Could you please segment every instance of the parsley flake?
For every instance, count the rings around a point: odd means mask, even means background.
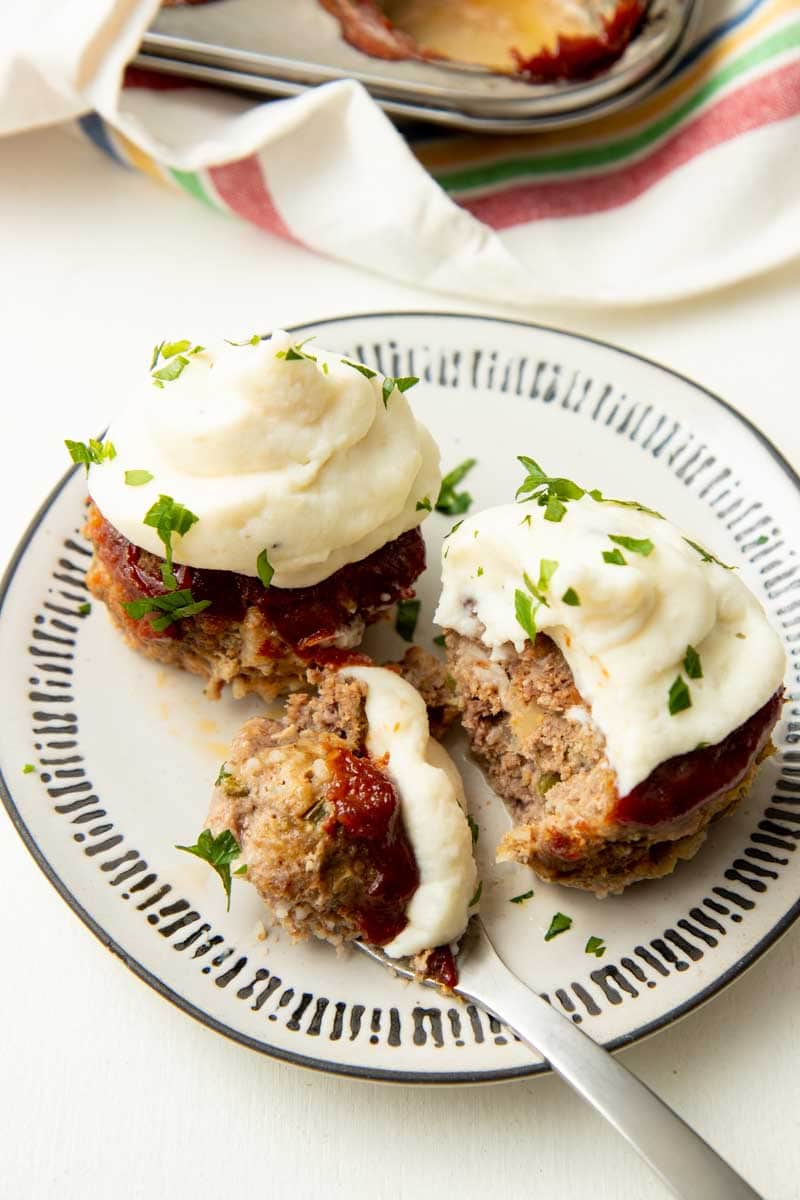
[[[605,954],[606,950],[604,939],[592,935],[587,941],[585,947],[585,953],[594,955],[595,957],[600,958]]]
[[[36,769],[34,765],[30,763],[25,763],[22,769],[22,774],[28,774],[35,773]]]
[[[220,767],[214,786],[222,786],[225,780],[232,777],[232,773],[227,770],[225,761],[223,762]]]
[[[232,872],[234,876],[246,876],[248,869],[247,863],[242,865]]]
[[[454,524],[445,536],[445,540],[455,533],[463,524],[463,520],[459,520]]]
[[[177,588],[177,581],[173,571],[172,533],[182,536],[199,520],[198,516],[169,496],[161,494],[145,515],[144,524],[155,529],[165,548],[165,562],[161,567],[162,579],[166,588],[171,591]]]
[[[701,557],[703,562],[713,563],[722,567],[727,570],[732,570],[737,569],[724,563],[697,543],[684,536],[683,540],[695,550]]]
[[[243,341],[236,341],[228,339],[224,339],[227,344],[234,347],[242,347],[248,345],[258,345],[261,340],[261,336],[257,334],[253,334],[251,337]]]
[[[534,892],[532,889],[511,898],[509,902],[515,904],[521,904],[534,896]]]
[[[153,474],[146,470],[137,470],[126,470],[124,474],[124,480],[126,485],[131,486],[141,486],[149,482],[154,478]]]
[[[620,535],[609,534],[609,540],[633,553],[639,554],[644,557],[648,557],[652,552],[654,548],[653,542],[649,539],[641,539]]]
[[[408,642],[413,641],[420,610],[420,601],[416,599],[398,601],[396,608],[395,629],[402,639]]]
[[[403,393],[408,390],[419,382],[418,377],[404,377],[396,378],[387,376],[383,379],[382,386],[382,397],[385,408],[388,408],[388,403],[391,396],[395,389]]]
[[[437,646],[444,647],[446,644],[446,640],[444,634],[441,634],[434,636],[433,641]]]
[[[99,465],[103,462],[113,460],[116,456],[116,451],[112,442],[103,442],[97,439],[90,439],[88,443],[65,439],[65,445],[68,450],[73,463],[85,465],[87,477],[90,465]]]
[[[263,549],[258,556],[257,561],[257,572],[260,580],[265,588],[269,588],[274,574],[274,568],[270,563],[267,554],[267,550]]]
[[[562,933],[570,929],[573,922],[572,918],[562,913],[558,912],[552,917],[550,925],[544,937],[546,942],[551,940]]]
[[[669,689],[668,700],[668,706],[670,715],[676,715],[692,706],[690,691],[688,686],[682,676],[678,675]]]
[[[468,906],[470,908],[478,904],[480,900],[482,894],[482,890],[483,884],[480,880],[473,896],[470,900]]]
[[[154,631],[163,632],[177,620],[184,619],[198,614],[210,606],[211,600],[195,601],[190,589],[180,589],[149,597],[145,597],[128,602],[123,602],[123,608],[132,619],[140,620],[146,616],[156,617],[150,622]],[[162,616],[155,615],[162,612]]]
[[[78,614],[81,616],[86,616],[90,614],[92,607],[90,602],[82,602],[78,608]]]
[[[350,361],[346,359],[342,359],[342,362],[357,371],[367,379],[374,379],[378,372],[370,368],[363,364]]]
[[[473,819],[471,815],[467,814],[467,821],[470,831],[473,845],[476,845],[478,841],[480,831],[477,822]]]
[[[533,601],[530,595],[520,589],[515,589],[515,614],[517,621],[530,640],[534,641],[536,637],[535,612]]]
[[[317,357],[304,351],[303,347],[310,341],[313,340],[313,335],[297,344],[276,352],[276,358],[288,361],[296,361],[305,360],[313,363],[317,363]]]
[[[215,838],[210,829],[205,829],[200,834],[194,846],[176,845],[176,849],[193,854],[207,862],[215,871],[221,879],[227,899],[227,910],[230,911],[231,885],[231,870],[230,865],[241,853],[240,847],[230,830],[225,829]]]
[[[614,565],[628,565],[620,550],[617,548],[612,551],[603,551],[602,554],[603,559],[606,563]]]
[[[759,546],[765,544],[768,540],[768,536],[761,534],[756,540],[755,544]]]
[[[544,513],[544,519],[551,522],[557,523],[561,521],[566,512],[566,506],[555,496],[550,496],[547,500]]]
[[[430,498],[428,496],[424,496],[421,500],[417,501],[416,506],[416,511],[423,511],[432,512],[432,506]]]
[[[170,342],[163,341],[154,348],[150,366],[150,371],[154,386],[162,389],[165,382],[171,382],[178,378],[189,364],[190,357],[197,355],[205,349],[202,345],[197,344],[193,346],[189,339],[183,339],[178,341]],[[160,358],[164,361],[164,365],[156,370]]]
[[[703,678],[703,673],[700,656],[695,648],[691,645],[687,645],[685,656],[683,661],[683,665],[687,675],[693,679],[698,679]]]
[[[476,577],[480,577],[484,575],[484,570],[483,566],[478,565],[476,573]]]
[[[435,506],[437,511],[450,515],[457,515],[469,511],[473,498],[469,492],[456,492],[457,486],[474,467],[478,461],[473,458],[468,458],[454,468],[443,477],[438,497]]]
[[[580,600],[576,591],[570,586],[561,597],[562,602],[570,606],[580,606]]]

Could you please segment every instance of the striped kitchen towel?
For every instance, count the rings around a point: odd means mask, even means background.
[[[119,88],[125,57],[80,95],[91,111],[80,117],[81,129],[112,157],[189,193],[213,208],[238,215],[275,235],[399,279],[440,290],[522,305],[535,302],[644,303],[700,293],[784,263],[800,251],[800,11],[798,0],[707,0],[692,44],[659,90],[630,108],[570,129],[520,136],[458,134],[420,126],[395,128],[359,85],[348,82],[327,85],[290,100],[260,102],[193,86],[163,87],[133,71]],[[114,7],[147,16],[156,0],[118,0]]]

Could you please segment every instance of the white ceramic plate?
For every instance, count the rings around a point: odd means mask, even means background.
[[[800,759],[795,684],[800,607],[798,478],[776,451],[746,420],[700,386],[635,355],[570,334],[512,322],[433,314],[377,314],[322,322],[298,331],[395,376],[418,374],[424,380],[409,397],[441,444],[445,469],[472,455],[480,461],[467,482],[478,507],[509,500],[522,476],[514,457],[523,452],[591,487],[640,499],[668,515],[727,562],[736,561],[784,636],[790,656],[789,700],[778,734],[779,755],[763,767],[752,795],[734,816],[715,824],[701,853],[665,880],[640,884],[607,901],[535,880],[528,870],[491,861],[507,818],[456,738],[454,746],[480,833],[478,851],[483,882],[482,912],[498,947],[514,970],[605,1045],[619,1047],[663,1027],[712,996],[753,962],[794,920],[800,909],[793,859],[800,836]],[[85,487],[83,473],[73,472],[48,497],[19,547],[2,586],[0,751],[4,803],[21,836],[50,881],[96,935],[160,993],[212,1028],[267,1054],[338,1073],[412,1082],[478,1082],[542,1072],[547,1066],[487,1016],[395,979],[356,953],[340,956],[323,944],[292,946],[280,932],[257,939],[262,909],[253,889],[237,879],[229,915],[218,880],[204,864],[172,848],[193,840],[203,825],[211,785],[234,729],[258,708],[257,702],[206,702],[197,679],[143,660],[124,646],[99,605],[82,615],[88,554],[80,533]],[[435,514],[426,524],[430,566],[422,580],[418,641],[431,642],[440,541],[452,521]],[[403,645],[388,623],[370,637],[376,653],[399,658]],[[546,944],[542,938],[556,910],[573,917],[573,929]],[[600,961],[583,953],[589,935],[603,936],[609,949]],[[532,887],[535,898],[520,906],[508,900]]]

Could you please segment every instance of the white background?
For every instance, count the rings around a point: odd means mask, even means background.
[[[3,951],[0,996],[0,1192],[8,1197],[201,1198],[232,1193],[365,1200],[430,1196],[616,1200],[646,1200],[666,1194],[632,1152],[556,1078],[474,1089],[416,1089],[339,1080],[274,1063],[195,1024],[126,971],[61,902],[0,814],[0,945]],[[311,255],[115,166],[87,145],[54,130],[0,142],[0,309],[2,336],[0,560],[8,557],[30,516],[65,467],[64,436],[83,438],[100,430],[113,412],[127,373],[162,336],[246,336],[254,330],[361,310],[417,308],[504,313],[410,288]],[[672,1104],[771,1200],[800,1197],[800,927],[724,994],[674,1028],[623,1054],[623,1061]],[[800,359],[800,263],[701,301],[633,310],[506,310],[505,315],[530,318],[612,340],[669,364],[717,391],[754,419],[796,465],[800,464],[797,412]]]

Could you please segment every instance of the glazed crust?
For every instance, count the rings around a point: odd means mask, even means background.
[[[780,710],[780,697],[771,700],[767,720],[742,771],[724,788],[710,791],[708,796],[670,819],[644,824],[620,819],[615,777],[606,759],[604,740],[577,691],[568,665],[553,641],[541,634],[518,655],[512,649],[502,664],[492,661],[487,646],[449,630],[446,635],[448,659],[463,705],[463,722],[474,750],[496,791],[504,800],[514,825],[498,845],[497,861],[515,861],[531,867],[543,879],[592,891],[599,896],[619,892],[636,881],[668,875],[680,859],[689,859],[699,850],[711,822],[733,810],[749,791],[760,762],[775,750],[769,737]]]
[[[359,563],[348,566],[313,588],[263,591],[260,581],[223,572],[176,567],[179,586],[191,588],[195,600],[211,597],[211,606],[195,616],[176,622],[160,635],[153,630],[149,616],[134,621],[123,606],[130,601],[162,592],[160,569],[163,559],[130,545],[90,503],[84,530],[95,551],[86,582],[93,595],[103,602],[129,645],[147,657],[206,678],[206,695],[217,700],[226,684],[237,698],[253,691],[266,700],[305,687],[307,671],[332,660],[340,666],[360,643],[367,625],[383,616],[394,601],[413,595],[412,584],[425,565],[424,547],[419,529],[410,531]]]

